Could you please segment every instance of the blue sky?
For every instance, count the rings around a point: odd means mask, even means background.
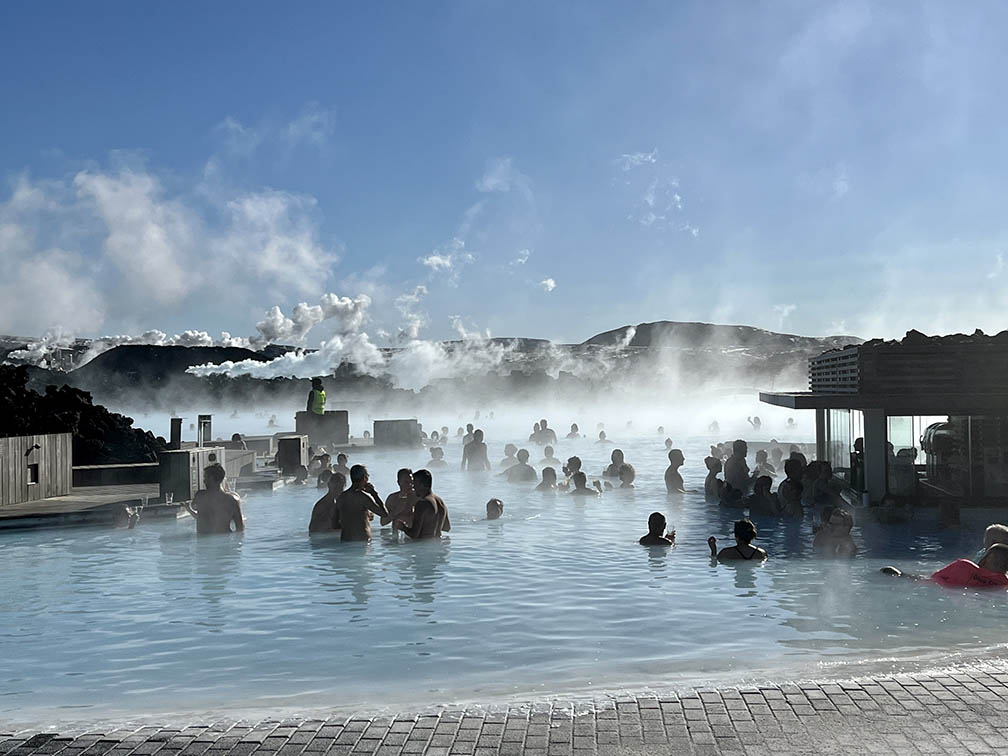
[[[931,332],[1002,330],[1008,297],[1003,262],[1008,236],[1004,212],[1008,159],[1004,145],[1007,6],[1000,3],[539,3],[470,1],[454,3],[6,3],[0,6],[0,181],[0,331],[30,334],[53,328],[88,336],[191,329],[250,337],[271,307],[280,307],[276,334],[290,336],[292,307],[336,293],[306,342],[364,327],[375,342],[472,332],[578,341],[622,324],[665,319],[742,323],[806,334],[838,332],[892,337],[912,327]]]

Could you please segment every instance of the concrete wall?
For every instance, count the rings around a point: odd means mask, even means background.
[[[348,412],[344,410],[327,411],[322,415],[304,411],[296,412],[296,434],[308,436],[310,444],[314,446],[321,445],[346,444],[349,440],[349,433]]]
[[[414,419],[401,419],[397,420],[374,420],[373,442],[375,447],[385,446],[416,447],[423,445],[421,431],[418,421]]]
[[[163,501],[167,493],[173,493],[174,502],[191,501],[197,491],[204,487],[203,469],[211,463],[210,456],[215,454],[217,462],[225,463],[225,452],[223,448],[211,447],[209,448],[193,448],[162,452],[159,457],[160,469],[160,495]]]
[[[72,486],[77,487],[120,485],[155,484],[160,481],[159,462],[147,463],[118,464],[79,466],[73,467]]]
[[[70,433],[0,438],[0,506],[16,504],[69,494],[72,484],[72,438]],[[32,473],[37,473],[37,482],[32,482]]]

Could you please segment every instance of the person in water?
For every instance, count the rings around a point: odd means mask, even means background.
[[[668,453],[669,466],[665,472],[664,477],[666,488],[668,493],[681,493],[685,492],[683,478],[678,469],[684,464],[684,456],[681,450],[677,449],[671,449]]]
[[[766,476],[772,478],[776,477],[776,468],[768,462],[768,454],[765,449],[761,449],[756,452],[754,469],[753,474],[755,478]]]
[[[557,491],[557,473],[555,468],[551,467],[545,467],[542,472],[542,481],[536,486],[535,490],[540,492],[547,491]]]
[[[852,558],[856,556],[857,548],[851,535],[853,524],[853,517],[845,509],[833,508],[828,513],[824,511],[824,521],[823,525],[816,534],[813,541],[813,553],[818,556],[830,558]]]
[[[803,515],[803,507],[802,503],[804,486],[802,480],[804,473],[804,466],[801,459],[797,457],[791,457],[784,461],[784,470],[786,478],[778,487],[777,495],[778,499],[779,513],[782,516],[800,519]]]
[[[750,477],[750,473],[746,458],[748,451],[747,443],[743,440],[737,439],[732,444],[732,454],[724,465],[724,476],[725,482],[740,490],[745,494],[750,490],[752,481]]]
[[[486,505],[486,510],[487,520],[494,520],[498,519],[502,516],[504,507],[503,502],[497,498],[491,498]]]
[[[760,476],[755,480],[752,494],[744,498],[744,506],[750,509],[751,514],[761,514],[777,516],[780,508],[777,495],[771,492],[772,480],[769,476]]]
[[[196,520],[196,528],[199,535],[231,533],[233,524],[235,533],[245,530],[239,495],[224,490],[223,486],[226,475],[225,470],[220,464],[212,464],[204,469],[205,489],[197,491],[192,501],[185,504],[186,508]]]
[[[536,422],[533,427],[533,431],[528,438],[529,443],[533,443],[537,441],[539,436],[541,425],[540,427],[540,423]]]
[[[345,542],[350,541],[370,541],[371,537],[370,521],[376,513],[381,518],[388,518],[388,512],[381,498],[370,482],[367,468],[363,465],[357,464],[350,468],[351,487],[340,496],[338,502],[339,517],[341,524],[341,540]]]
[[[350,473],[350,470],[347,464],[348,458],[346,454],[341,452],[337,454],[336,463],[333,467],[333,471],[342,473],[345,477],[349,477]]]
[[[399,528],[409,537],[414,540],[422,540],[440,538],[443,532],[451,531],[451,526],[446,505],[443,500],[432,492],[432,475],[427,469],[421,469],[413,473],[413,486],[417,498],[414,505],[412,523],[408,526],[403,523],[399,523]]]
[[[883,567],[880,571],[885,574],[917,580],[928,579],[946,587],[955,588],[1008,588],[1008,545],[999,543],[991,546],[977,563],[964,559],[959,559],[934,573],[928,578],[918,575],[904,573],[892,566]]]
[[[671,530],[666,533],[667,522],[665,516],[659,512],[653,512],[648,519],[648,533],[639,539],[639,544],[647,546],[671,546],[675,544],[675,531]]]
[[[539,467],[550,466],[556,468],[560,467],[562,463],[559,459],[554,456],[555,452],[554,447],[548,444],[544,449],[544,458],[539,463]]]
[[[736,541],[736,545],[724,548],[719,552],[717,548],[717,540],[713,535],[707,540],[711,553],[711,558],[720,561],[752,560],[761,561],[767,559],[767,553],[762,549],[751,545],[756,536],[756,527],[749,519],[743,519],[735,522],[734,527],[734,534]]]
[[[565,436],[569,439],[576,439],[581,437],[579,432],[579,428],[577,424],[573,423],[570,427],[570,432]]]
[[[620,489],[635,489],[634,482],[636,475],[634,467],[628,463],[625,463],[620,467],[619,476],[621,482]]]
[[[577,496],[598,496],[599,492],[587,486],[587,477],[583,472],[579,471],[571,475],[571,481],[574,485],[574,489],[570,493]]]
[[[619,449],[614,449],[611,454],[611,464],[607,466],[603,472],[603,477],[618,478],[620,469],[625,462],[625,459],[623,451]]]
[[[528,464],[529,452],[525,449],[520,449],[517,454],[517,462],[502,473],[500,474],[506,477],[509,483],[517,483],[535,481],[537,477],[536,471]]]
[[[462,442],[464,446],[470,443],[474,439],[475,435],[474,427],[472,423],[468,423],[466,426],[466,432],[464,436]]]
[[[332,469],[324,469],[318,474],[316,488],[319,489],[324,489],[328,487],[328,482],[331,478],[333,474]]]
[[[396,523],[402,522],[408,524],[412,521],[413,512],[416,496],[413,485],[412,470],[408,468],[403,468],[397,471],[397,482],[399,489],[385,498],[385,508],[388,514],[380,518],[380,523],[383,527],[392,523],[393,528],[397,527]]]
[[[326,395],[321,378],[316,377],[311,380],[311,389],[307,397],[306,412],[319,416],[324,415],[325,411]]]
[[[518,463],[516,456],[517,452],[517,447],[511,443],[507,443],[504,451],[505,455],[498,466],[503,470],[504,470]]]
[[[674,447],[674,443],[672,439],[667,436],[664,442],[666,452],[670,451]]]
[[[341,529],[338,505],[338,500],[346,488],[346,478],[340,473],[330,473],[327,488],[327,493],[317,501],[313,508],[308,529],[310,533],[330,532]]]
[[[606,434],[604,430],[599,431],[598,439],[596,443],[599,444],[611,444],[612,442],[608,440]]]
[[[557,444],[557,437],[552,428],[549,428],[546,419],[541,419],[539,424],[540,428],[539,432],[536,438],[536,442],[540,444]]]
[[[484,441],[484,435],[482,430],[478,429],[472,433],[472,440],[464,446],[460,468],[461,470],[466,471],[490,470],[491,466],[488,457],[487,445]]]
[[[438,446],[430,448],[430,454],[431,458],[427,463],[427,468],[443,468],[447,466],[447,464],[444,460],[444,450]]]
[[[704,460],[708,473],[705,479],[704,488],[705,496],[710,500],[720,499],[724,485],[724,481],[717,477],[722,471],[722,464],[721,460],[714,456],[709,456]]]

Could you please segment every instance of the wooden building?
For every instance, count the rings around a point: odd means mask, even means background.
[[[1004,504],[1008,499],[1008,331],[990,337],[980,333],[931,338],[912,330],[900,341],[877,340],[826,352],[809,360],[809,392],[784,393],[760,392],[762,402],[782,407],[813,410],[816,415],[816,459],[830,461],[835,474],[856,494],[866,493],[873,504],[887,494],[914,499],[952,499],[974,503]]]
[[[0,438],[0,506],[20,504],[68,494],[72,485],[72,439],[70,433],[61,433]]]

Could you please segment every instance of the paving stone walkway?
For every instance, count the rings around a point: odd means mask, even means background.
[[[786,756],[802,754],[1008,754],[1008,664],[993,663],[940,674],[903,676],[836,683],[794,684],[746,689],[702,689],[684,694],[628,696],[504,707],[449,710],[384,718],[357,716],[322,719],[265,720],[260,722],[226,721],[205,725],[104,731],[100,728],[74,737],[30,732],[0,734],[0,756],[335,756],[419,754],[434,756],[471,755],[594,756],[598,754],[732,754],[755,756]]]

